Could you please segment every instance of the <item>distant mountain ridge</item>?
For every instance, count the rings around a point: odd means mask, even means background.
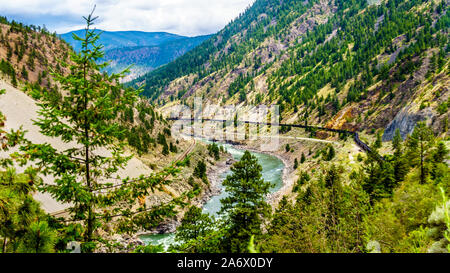
[[[105,52],[105,60],[110,61],[110,66],[105,70],[108,72],[119,72],[126,68],[132,63],[131,74],[126,78],[130,80],[149,72],[178,58],[211,37],[211,35],[206,35],[197,37],[178,39],[155,46],[141,46],[111,49]]]
[[[163,32],[153,32],[131,31],[110,31],[96,30],[97,33],[102,33],[99,40],[99,44],[103,44],[105,47],[104,49],[105,51],[117,48],[133,47],[138,46],[154,46],[179,39],[183,39],[187,37],[169,33]],[[72,38],[72,33],[82,37],[84,30],[79,30],[73,31],[60,35],[61,38],[67,42],[73,47],[75,51],[79,51],[81,48],[81,43],[77,42]]]
[[[98,43],[104,45],[105,55],[104,60],[111,62],[110,66],[105,70],[110,73],[116,73],[121,71],[131,65],[134,66],[130,69],[130,73],[125,79],[125,81],[132,80],[174,60],[184,54],[211,37],[211,35],[193,37],[189,37],[163,32],[122,31],[114,31],[116,32],[97,30],[97,33],[102,32]],[[75,34],[79,36],[83,35],[84,30],[77,30],[60,35],[60,37],[73,47],[75,51],[81,50],[81,43],[74,40],[72,34]]]

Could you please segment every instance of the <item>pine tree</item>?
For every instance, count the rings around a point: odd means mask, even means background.
[[[25,67],[24,65],[22,68],[22,73],[21,71],[22,77],[26,80],[28,80],[28,72]]]
[[[378,149],[382,147],[382,135],[380,131],[378,134],[377,132],[377,138],[374,144],[374,146],[377,150]]]
[[[423,185],[426,181],[427,173],[428,173],[425,160],[431,147],[433,146],[434,140],[434,134],[432,130],[423,122],[419,122],[416,126],[407,143],[408,147],[408,152],[410,161],[414,164],[419,160],[418,164],[420,168],[420,181]]]
[[[436,150],[433,155],[433,159],[435,163],[443,163],[447,156],[449,151],[448,150],[445,143],[441,141],[439,141],[437,145]]]
[[[164,142],[163,147],[162,154],[165,156],[169,155],[169,148],[166,142],[165,144]]]
[[[302,165],[306,160],[306,158],[304,153],[302,153],[301,157],[301,161],[300,161]]]
[[[21,241],[21,244],[19,248],[19,252],[32,253],[49,253],[53,252],[54,247],[56,240],[56,232],[49,227],[47,222],[43,221],[41,222],[35,222],[31,225],[29,229],[24,235]]]
[[[223,183],[223,185],[229,196],[221,200],[222,205],[221,214],[228,218],[229,226],[228,233],[224,241],[225,247],[229,252],[246,252],[248,243],[252,235],[257,235],[261,234],[262,217],[267,216],[270,212],[270,208],[264,199],[269,192],[270,183],[264,181],[261,177],[262,166],[258,164],[258,160],[246,150],[240,161],[235,163],[231,168],[232,174],[227,177]]]
[[[219,146],[215,143],[211,143],[213,144],[208,145],[208,149],[209,153],[210,156],[214,156],[215,160],[219,160],[220,158],[220,151]]]
[[[405,176],[406,176],[410,169],[407,159],[403,156],[395,156],[394,159],[393,164],[394,172],[394,176],[397,183],[404,181]]]
[[[12,53],[12,49],[10,45],[9,44],[8,42],[7,47],[7,57],[6,55],[7,61],[11,61]]]
[[[30,53],[27,63],[28,68],[32,71],[34,71],[35,67],[34,59],[33,52],[31,55]]]
[[[327,152],[325,156],[325,160],[328,161],[330,161],[335,157],[336,153],[334,148],[333,145],[329,145],[328,148]]]
[[[178,151],[177,147],[175,146],[177,145],[175,145],[171,142],[169,146],[169,148],[170,152],[175,153],[179,152]]]
[[[286,144],[285,148],[286,152],[289,152],[291,149],[289,144]]]
[[[241,89],[239,93],[239,101],[241,102],[245,102],[246,100],[247,95],[246,94],[244,90],[245,89]]]
[[[186,243],[193,240],[197,240],[202,237],[206,237],[212,230],[213,226],[213,219],[208,215],[202,213],[202,209],[201,209],[192,205],[186,213],[181,223],[180,228],[178,226],[175,240]]]
[[[402,144],[403,140],[401,136],[400,130],[397,128],[395,132],[393,140],[392,139],[392,144],[394,149],[397,156],[401,155]]]
[[[327,172],[324,178],[324,184],[325,188],[329,190],[328,207],[329,213],[326,222],[328,233],[332,240],[337,238],[337,228],[339,225],[339,208],[341,205],[342,187],[341,178],[337,169],[335,165],[332,165],[330,169]]]
[[[18,85],[17,78],[16,79],[16,74],[14,73],[13,72],[12,77],[11,84],[15,87],[19,86]]]
[[[204,161],[202,160],[198,162],[196,167],[194,169],[193,175],[198,178],[204,178],[206,175],[206,165]]]
[[[377,200],[382,198],[389,197],[392,195],[394,189],[397,184],[397,182],[403,180],[404,174],[397,174],[400,178],[396,179],[395,169],[390,162],[381,161],[375,156],[368,156],[364,163],[363,167],[365,174],[363,175],[364,179],[362,186],[365,192],[369,194],[372,203]]]

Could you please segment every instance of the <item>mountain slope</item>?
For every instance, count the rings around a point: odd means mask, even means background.
[[[34,26],[28,26],[15,22],[10,22],[4,17],[0,17],[0,72],[5,76],[16,86],[19,80],[44,88],[50,89],[54,88],[53,83],[48,74],[50,68],[61,72],[63,71],[68,72],[68,69],[59,64],[57,60],[68,62],[69,58],[70,46],[55,35],[48,32],[44,29]]]
[[[398,128],[405,134],[410,133],[416,121],[427,117],[431,119],[436,132],[443,130],[448,114],[446,109],[448,94],[448,36],[449,22],[448,3],[444,1],[384,1],[369,5],[365,0],[351,1],[271,1],[259,0],[244,13],[207,42],[171,63],[135,80],[132,84],[145,86],[144,94],[168,108],[168,100],[175,100],[174,104],[192,102],[193,96],[202,96],[217,103],[236,104],[268,104],[277,103],[281,106],[283,120],[358,130],[374,130],[388,128],[390,132]],[[399,113],[406,113],[405,122],[395,122],[394,126],[388,127]]]
[[[295,20],[317,5],[321,7],[327,8],[327,2],[316,4],[317,1],[297,1],[293,0],[285,1],[279,1],[259,0],[212,38],[200,46],[172,63],[136,80],[134,83],[139,84],[145,83],[145,95],[156,99],[167,87],[171,82],[179,78],[192,74],[198,81],[219,71],[217,78],[223,78],[229,70],[237,70],[239,65],[243,62],[247,54],[254,51],[266,41],[271,40],[281,35],[286,36],[284,32],[288,30],[291,24],[295,23]],[[278,43],[270,44],[271,58],[278,54],[288,46]],[[261,64],[257,59],[248,59],[244,64],[257,63]]]

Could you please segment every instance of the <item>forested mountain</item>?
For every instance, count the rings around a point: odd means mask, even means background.
[[[143,46],[119,48],[111,49],[106,51],[105,54],[104,60],[110,61],[110,65],[104,70],[110,73],[117,73],[128,67],[132,64],[130,69],[130,73],[125,79],[135,79],[138,75],[143,75],[157,68],[174,60],[200,44],[212,36],[206,35],[207,36],[188,37],[167,42],[154,46]]]
[[[448,82],[448,30],[449,24],[448,3],[444,1],[406,1],[396,0],[376,2],[371,4],[364,0],[338,1],[271,1],[259,0],[212,38],[197,48],[171,63],[135,80],[134,85],[143,85],[145,95],[161,103],[173,100],[188,103],[194,94],[223,103],[268,104],[279,102],[283,119],[350,129],[373,129],[386,128],[396,118],[407,121],[434,114],[434,128],[443,130],[442,125],[447,114]],[[386,139],[391,139],[396,128],[394,123]],[[404,137],[413,130],[409,128],[400,128]]]
[[[99,41],[104,47],[105,52],[104,61],[110,62],[110,65],[104,70],[110,73],[118,73],[132,65],[130,72],[124,79],[124,81],[132,80],[139,76],[147,73],[162,65],[166,64],[174,60],[200,44],[211,37],[209,35],[193,37],[187,37],[168,33],[160,32],[119,31],[115,32],[96,30],[95,33],[102,33],[101,37]],[[59,36],[72,46],[75,51],[79,51],[81,46],[81,42],[73,40],[73,35],[83,35],[84,29],[63,34]]]
[[[95,33],[102,33],[101,37],[99,41],[104,47],[105,51],[112,49],[119,48],[131,47],[144,46],[155,46],[163,44],[168,42],[186,38],[186,37],[174,34],[162,32],[153,32],[131,31],[111,31],[95,30]],[[75,51],[79,51],[81,48],[81,43],[76,41],[72,38],[74,34],[78,36],[83,36],[85,32],[82,28],[81,30],[73,31],[66,33],[60,35],[60,37],[71,45]]]

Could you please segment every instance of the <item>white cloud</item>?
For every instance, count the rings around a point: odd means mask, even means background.
[[[125,30],[156,31],[163,31],[190,36],[215,33],[246,9],[255,0],[70,0],[0,0],[0,14],[17,20],[40,25],[45,24],[51,30],[60,33],[81,28],[83,24],[82,16],[87,15],[93,7],[97,6],[95,14],[100,17],[96,25],[97,28],[112,31]]]

